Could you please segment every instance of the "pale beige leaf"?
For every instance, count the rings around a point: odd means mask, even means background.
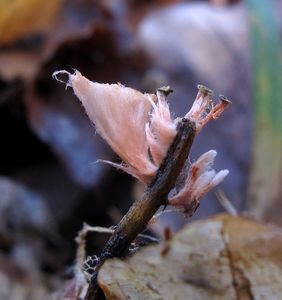
[[[113,300],[136,299],[161,299],[165,300],[178,299],[200,300],[241,299],[282,299],[282,257],[281,253],[282,245],[282,234],[280,230],[240,217],[221,215],[212,219],[192,223],[185,228],[172,239],[155,246],[151,246],[143,249],[134,256],[124,261],[117,259],[110,260],[105,263],[99,273],[99,283],[106,295],[107,299]]]

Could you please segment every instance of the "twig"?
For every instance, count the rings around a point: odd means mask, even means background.
[[[86,231],[86,233],[90,232],[94,232],[106,234],[113,234],[115,230],[114,228],[103,227],[99,226],[91,226],[85,223],[84,224],[83,229],[81,230]],[[138,234],[138,238],[142,238],[147,240],[153,243],[157,243],[161,241],[159,239],[149,235],[145,234]]]
[[[112,257],[120,257],[125,255],[132,242],[138,235],[140,233],[144,231],[148,223],[160,206],[166,203],[168,194],[175,185],[176,180],[182,169],[189,154],[196,132],[196,124],[185,117],[179,121],[177,128],[177,134],[172,144],[169,149],[166,157],[160,167],[153,181],[147,188],[141,199],[140,199],[133,203],[130,209],[117,226],[113,234],[108,241],[102,251],[97,265],[93,265],[94,272],[91,278],[85,300],[94,300],[98,290],[97,278],[99,269],[106,260]]]

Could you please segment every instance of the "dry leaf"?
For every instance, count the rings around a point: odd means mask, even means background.
[[[107,299],[114,300],[137,299],[161,299],[165,300],[178,299],[200,300],[241,299],[282,299],[282,231],[263,224],[257,223],[246,218],[220,215],[212,219],[191,223],[169,241],[161,243],[157,246],[146,247],[134,256],[124,261],[117,259],[110,260],[105,263],[99,273],[99,283],[106,295]]]
[[[47,22],[49,10],[54,9],[54,17],[49,16],[49,21],[45,29],[28,32],[27,26],[22,26],[21,22],[23,22],[21,18],[16,22],[12,17],[8,20],[5,16],[5,23],[0,11],[0,43],[5,44],[2,40],[2,31],[6,30],[6,27],[21,26],[27,31],[26,34],[22,34],[19,38],[24,38],[37,32],[46,31],[40,42],[35,45],[31,45],[27,41],[28,47],[5,47],[0,50],[0,77],[6,81],[10,81],[19,77],[25,81],[33,81],[37,76],[43,64],[50,60],[59,48],[63,48],[65,43],[76,40],[80,41],[91,36],[97,21],[97,9],[95,3],[87,4],[88,0],[82,1],[67,1],[62,9],[58,10],[63,0],[53,0],[42,3],[38,2],[39,7],[29,8],[30,20],[37,21],[31,17],[32,13],[37,14],[42,17],[42,21]],[[14,13],[18,14],[17,10],[20,7],[16,5],[20,2],[15,0]],[[89,8],[87,15],[84,14],[85,6]],[[0,1],[0,10],[5,5]],[[41,16],[45,8],[47,15]],[[26,4],[33,1],[26,1],[20,1]],[[5,8],[8,7],[10,12],[10,4],[6,4]],[[55,4],[59,13],[55,12]],[[35,10],[41,9],[40,13]],[[9,35],[9,30],[5,35]],[[22,14],[27,13],[22,11]]]
[[[44,31],[48,28],[56,16],[59,9],[63,1],[61,0],[40,1],[34,0],[18,0],[10,1],[0,0],[0,44],[6,44],[11,43],[20,38],[26,37],[39,32]]]
[[[46,276],[42,275],[38,273],[34,274],[28,270],[25,270],[19,265],[8,255],[0,253],[0,299],[11,300],[49,300],[54,299],[52,296],[56,287],[56,284],[62,283],[58,280],[51,280]]]
[[[155,11],[144,18],[140,24],[138,30],[139,43],[153,60],[157,64],[167,70],[174,72],[187,68],[191,70],[204,82],[209,86],[215,86],[225,93],[230,86],[230,82],[236,80],[237,72],[242,72],[238,67],[238,58],[248,67],[248,26],[246,10],[243,4],[225,7],[219,7],[211,5],[208,3],[199,2],[201,3],[184,3],[170,6],[164,9]],[[226,75],[226,80],[221,80],[223,75]]]

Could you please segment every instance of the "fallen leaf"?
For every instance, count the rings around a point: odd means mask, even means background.
[[[4,1],[0,1],[0,44],[6,45],[1,39],[3,39],[2,30],[5,34],[4,37],[10,33],[6,32],[6,28],[15,28],[12,26],[17,26],[23,30],[28,31],[17,38],[21,38],[27,47],[21,47],[17,44],[11,47],[7,46],[0,50],[0,77],[7,81],[9,81],[19,77],[27,82],[35,80],[42,67],[43,64],[50,60],[56,51],[67,42],[81,39],[82,40],[92,35],[93,29],[97,23],[98,19],[103,19],[96,4],[89,0],[77,1],[74,0],[66,1],[62,9],[59,9],[64,0],[56,0],[48,1],[43,3],[32,0],[18,0],[13,2],[14,6]],[[33,21],[32,26],[36,27],[36,19],[32,14],[36,14],[43,19],[39,22],[46,22],[46,26],[45,30],[32,30],[22,24],[25,21],[20,18],[28,18]],[[34,44],[24,40],[27,37],[36,33],[43,33],[39,42]],[[5,14],[13,13],[21,16],[15,22],[14,15],[4,20],[1,9],[2,7],[8,10]],[[20,14],[16,9],[20,9],[21,5],[26,5],[29,10],[23,10]],[[54,9],[54,16],[51,16],[50,9]],[[33,2],[33,6],[29,7],[29,2]],[[40,9],[40,12],[36,11]]]
[[[241,217],[236,217],[225,215],[219,215],[214,218],[203,221],[194,222],[187,226],[170,240],[157,245],[144,248],[135,255],[124,261],[119,259],[113,259],[106,261],[99,273],[99,284],[108,300],[143,299],[161,299],[165,300],[174,299],[204,300],[221,299],[281,299],[282,295],[282,230]]]
[[[15,0],[11,1],[1,0],[0,3],[0,44],[8,44],[13,42],[20,38],[30,36],[36,33],[39,33],[48,29],[55,18],[64,0],[36,1],[38,0]]]

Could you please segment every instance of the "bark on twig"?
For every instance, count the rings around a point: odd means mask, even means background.
[[[113,234],[108,241],[102,251],[96,266],[92,266],[95,270],[91,278],[85,300],[94,300],[98,290],[97,279],[99,269],[104,262],[106,260],[113,257],[120,257],[125,255],[132,242],[137,236],[140,233],[145,230],[148,223],[160,206],[166,203],[168,194],[175,185],[176,180],[181,171],[188,156],[196,133],[196,124],[185,117],[179,121],[177,128],[177,134],[172,144],[169,149],[166,157],[160,167],[154,179],[147,188],[142,198],[132,204],[130,209],[117,226]]]

